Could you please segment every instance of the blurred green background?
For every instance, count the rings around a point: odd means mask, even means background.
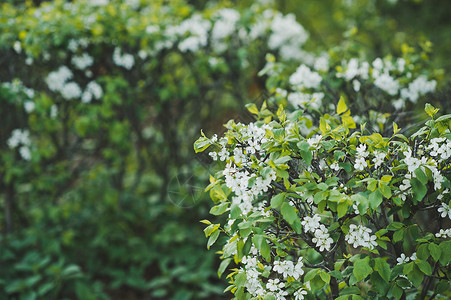
[[[370,0],[236,1],[118,1],[108,0],[82,1],[6,1],[0,3],[0,208],[0,299],[228,299],[222,292],[227,282],[217,276],[218,259],[214,250],[207,251],[201,220],[207,218],[210,204],[207,195],[202,192],[212,171],[209,157],[194,155],[192,145],[202,129],[209,134],[222,131],[222,124],[232,117],[245,123],[250,117],[243,111],[245,103],[262,101],[265,97],[265,79],[256,75],[265,65],[265,55],[270,52],[278,57],[278,50],[268,46],[271,17],[266,22],[266,27],[255,37],[250,34],[267,9],[285,14],[293,13],[310,36],[303,49],[316,54],[338,47],[346,53],[371,58],[410,51],[421,53],[421,58],[442,74],[451,72],[451,34],[451,1]],[[450,90],[447,84],[434,97],[446,97]],[[71,74],[58,71],[62,66],[68,66]],[[101,86],[101,95],[96,91],[91,82]],[[441,101],[444,107],[450,107],[449,101]]]

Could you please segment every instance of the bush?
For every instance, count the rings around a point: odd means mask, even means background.
[[[196,151],[203,151],[211,146],[217,149],[209,153],[213,159],[223,161],[225,165],[211,179],[207,190],[215,205],[209,212],[214,215],[228,214],[224,224],[213,224],[208,220],[201,221],[208,225],[205,229],[209,247],[219,239],[222,243],[220,274],[233,262],[239,265],[227,274],[231,285],[226,289],[233,293],[236,299],[305,299],[321,298],[342,299],[394,299],[419,297],[449,297],[451,234],[449,228],[451,216],[450,203],[451,115],[435,116],[438,110],[427,104],[425,109],[430,118],[423,127],[408,137],[401,134],[397,124],[393,124],[394,131],[388,138],[376,133],[369,134],[363,123],[358,130],[343,97],[338,103],[334,114],[321,116],[318,128],[303,136],[302,111],[287,114],[281,105],[275,115],[265,107],[260,110],[251,110],[257,117],[257,121],[246,125],[229,120],[224,138],[202,136],[195,144]]]

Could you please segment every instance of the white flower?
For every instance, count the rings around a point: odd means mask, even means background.
[[[361,91],[360,90],[361,84],[359,80],[355,79],[352,82],[354,91],[357,92]]]
[[[308,33],[304,29],[296,20],[294,14],[289,14],[284,17],[281,13],[277,13],[272,20],[271,27],[272,32],[269,38],[268,43],[268,47],[273,50],[279,49],[280,54],[283,59],[300,59],[303,53],[301,50],[301,46],[304,44],[308,37]]]
[[[316,135],[306,140],[308,144],[312,147],[316,147],[319,143],[322,137],[321,135]]]
[[[275,279],[269,279],[266,285],[266,288],[272,292],[278,291],[279,290],[285,286],[286,285],[277,278]]]
[[[329,55],[327,52],[323,52],[321,55],[321,56],[315,58],[314,67],[315,70],[322,71],[327,71],[329,68]]]
[[[320,221],[321,219],[319,215],[317,214],[316,214],[312,217],[306,216],[301,223],[304,228],[305,233],[309,232],[313,232],[320,227]]]
[[[13,45],[13,49],[14,49],[16,53],[20,54],[22,50],[22,49],[20,41],[15,41]]]
[[[87,103],[91,102],[92,98],[99,99],[103,96],[103,91],[100,85],[94,81],[92,81],[88,83],[82,96],[82,101],[83,103]]]
[[[64,99],[68,100],[75,98],[79,98],[81,96],[82,92],[78,84],[74,82],[70,82],[66,84],[65,84],[60,92]]]
[[[336,162],[334,162],[330,165],[331,169],[336,170],[334,171],[338,171],[340,170],[340,166],[339,166],[338,162],[334,161]]]
[[[140,5],[140,0],[125,0],[125,4],[129,5],[130,7],[134,9],[138,9]]]
[[[392,77],[386,72],[376,77],[375,82],[374,80],[374,85],[388,93],[388,94],[393,96],[397,94],[399,90],[399,82]]]
[[[113,54],[113,62],[118,66],[124,67],[125,69],[129,70],[133,67],[135,62],[134,59],[133,55],[125,53],[123,54],[121,53],[121,49],[117,47],[116,47]]]
[[[288,95],[287,100],[296,108],[302,108],[308,105],[309,108],[318,109],[320,108],[322,104],[322,99],[325,97],[324,93],[320,92],[316,92],[311,94],[307,93],[299,92],[293,92]]]
[[[451,229],[445,229],[447,230],[440,229],[439,233],[437,233],[434,235],[438,238],[446,238],[451,237]]]
[[[333,242],[333,240],[330,236],[325,226],[321,224],[314,232],[314,237],[311,242],[314,242],[321,252],[325,250],[328,251],[330,250],[330,247]]]
[[[89,67],[93,64],[94,60],[89,54],[85,53],[82,54],[84,55],[78,56],[74,56],[71,61],[74,66],[78,69],[80,70],[84,70],[88,67]]]
[[[302,300],[304,299],[304,295],[308,294],[307,293],[307,291],[301,288],[299,289],[298,290],[294,292],[293,296],[295,297],[295,300]]]
[[[372,233],[370,229],[363,226],[364,225],[359,225],[357,226],[351,223],[348,234],[346,234],[345,239],[350,245],[351,243],[353,247],[356,248],[360,246],[369,248],[370,250],[374,249],[375,246],[377,246],[376,238],[378,238],[374,235],[369,235]]]
[[[35,103],[32,101],[25,101],[24,104],[24,108],[27,113],[30,113],[34,111],[35,107]]]
[[[445,203],[441,203],[441,207],[438,208],[438,212],[440,213],[442,218],[446,218],[448,216],[451,220],[451,207]]]
[[[383,152],[377,151],[377,150],[373,152],[374,156],[375,156],[373,160],[374,166],[377,169],[383,162],[385,158],[386,154]]]
[[[233,9],[229,8],[224,8],[217,11],[215,17],[218,18],[215,23],[212,30],[211,36],[214,49],[218,52],[222,52],[226,50],[228,44],[222,40],[226,38],[232,34],[236,29],[236,24],[239,20],[240,16],[239,12]]]
[[[217,152],[211,151],[213,152],[209,152],[209,156],[211,156],[214,161],[217,161],[218,157]]]
[[[203,19],[201,15],[195,14],[189,18],[183,21],[175,30],[178,35],[183,36],[189,33],[188,37],[179,43],[178,47],[180,51],[184,52],[189,51],[193,52],[197,51],[202,47],[206,46],[208,39],[208,32],[211,26],[210,21]]]
[[[411,255],[410,260],[412,261],[416,261],[417,259],[416,252],[415,252]]]
[[[8,140],[7,143],[9,148],[14,148],[18,147],[19,144],[23,145],[28,146],[32,143],[31,142],[29,135],[29,131],[25,129],[23,130],[19,129],[15,129],[11,132],[11,136]]]
[[[23,146],[19,148],[19,152],[22,158],[25,160],[29,161],[31,158],[31,152],[29,147],[27,146]]]
[[[435,80],[427,81],[427,77],[423,75],[417,78],[412,82],[409,84],[408,88],[405,88],[401,90],[401,96],[405,99],[409,99],[411,102],[416,103],[419,97],[420,96],[426,94],[435,90],[437,82]]]
[[[63,88],[67,80],[72,79],[73,75],[72,71],[68,68],[66,66],[62,66],[56,71],[50,72],[46,78],[45,80],[48,86],[51,91],[61,91]]]
[[[322,80],[322,78],[319,74],[315,72],[310,70],[310,68],[303,64],[297,68],[296,72],[291,75],[289,79],[290,84],[297,86],[301,88],[305,87],[306,88],[318,88]]]
[[[403,252],[398,259],[397,257],[397,263],[398,261],[397,265],[403,264],[408,262],[411,260],[409,259],[411,258],[407,257],[406,256]]]

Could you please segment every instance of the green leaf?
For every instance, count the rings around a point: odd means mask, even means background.
[[[404,227],[404,224],[400,222],[391,222],[387,228],[387,230],[394,231],[398,230]]]
[[[425,185],[426,183],[427,185],[428,179],[426,175],[422,169],[421,168],[417,168],[414,172],[415,176],[421,183]]]
[[[291,225],[298,219],[298,217],[296,213],[295,208],[286,202],[285,201],[282,205],[281,210],[282,215],[287,222]]]
[[[242,272],[241,272],[237,274],[234,279],[234,284],[238,287],[240,287],[244,285],[246,281],[247,275],[246,277],[246,273]]]
[[[413,193],[417,201],[421,201],[423,199],[427,192],[427,187],[416,178],[412,178],[410,181],[412,188]]]
[[[347,106],[343,97],[340,97],[339,101],[337,105],[337,114],[341,115],[339,114],[346,112],[348,108],[347,107]]]
[[[403,294],[403,290],[399,287],[396,285],[395,284],[392,288],[392,294],[394,298],[399,300],[402,296]]]
[[[419,245],[416,252],[418,259],[423,260],[427,260],[430,255],[427,243],[422,243],[424,244]]]
[[[272,197],[270,203],[271,201],[271,207],[273,208],[277,208],[282,205],[283,202],[285,198],[285,193],[281,193]]]
[[[225,259],[221,262],[219,267],[218,270],[218,277],[220,278],[230,263],[232,259],[233,258],[227,258]]]
[[[327,273],[325,271],[321,271],[320,276],[323,281],[327,284],[331,283],[330,282],[331,276]]]
[[[337,208],[338,218],[341,218],[346,215],[348,208],[348,204],[345,200],[344,202],[339,203]]]
[[[410,281],[411,281],[414,286],[418,288],[421,284],[423,280],[424,277],[424,273],[416,266],[415,265],[413,269],[407,276]]]
[[[435,290],[435,292],[439,294],[441,294],[449,290],[450,288],[450,282],[446,280],[442,280],[436,285]]]
[[[300,154],[304,161],[309,165],[310,165],[313,158],[312,152],[307,150],[308,151],[300,151]]]
[[[375,269],[379,274],[385,282],[389,283],[391,269],[390,266],[384,259],[380,258],[375,258]]]
[[[377,189],[369,195],[369,204],[372,209],[375,209],[379,207],[383,200],[383,197],[381,192]]]
[[[376,272],[373,272],[370,277],[372,285],[374,285],[374,286],[380,295],[384,295],[388,292],[389,286],[385,280]]]
[[[355,286],[347,286],[349,287],[345,287],[340,293],[341,296],[351,295],[354,294],[360,294],[360,292],[361,292],[359,288]]]
[[[240,208],[237,204],[233,204],[231,208],[230,217],[230,219],[236,219],[240,217],[241,217],[242,212]]]
[[[319,276],[315,276],[310,282],[310,284],[312,292],[318,291],[322,289],[324,287],[325,283]]]
[[[434,108],[431,104],[427,103],[425,105],[425,112],[432,118],[434,117],[439,110],[438,108]]]
[[[207,243],[207,249],[210,249],[210,246],[214,244],[219,236],[220,232],[221,231],[217,230],[213,232],[210,236]]]
[[[195,153],[201,152],[208,148],[211,144],[211,140],[205,137],[201,137],[194,143],[194,147]]]
[[[270,252],[270,247],[266,240],[266,237],[263,235],[254,235],[252,239],[253,242],[256,248],[260,251],[261,255],[265,258],[265,260],[269,262],[271,259]]]
[[[442,265],[445,266],[449,263],[451,262],[451,241],[445,241],[447,242],[442,242],[439,246],[439,247],[441,251],[441,255],[439,260]]]
[[[224,213],[227,210],[229,203],[226,202],[213,207],[210,210],[210,214],[216,215],[220,215]]]
[[[357,280],[360,281],[364,280],[367,276],[371,274],[373,271],[369,264],[370,260],[369,256],[366,257],[362,259],[359,259],[354,262],[354,266],[353,273]]]
[[[429,276],[432,275],[432,268],[430,264],[426,261],[424,260],[420,260],[416,262],[415,262],[419,269],[425,274]]]
[[[429,244],[428,248],[433,259],[437,262],[440,258],[441,255],[441,251],[440,247],[436,244],[434,243],[430,243],[432,244]]]
[[[259,114],[259,111],[256,105],[257,104],[251,103],[246,104],[245,106],[248,110],[251,113],[257,115]]]

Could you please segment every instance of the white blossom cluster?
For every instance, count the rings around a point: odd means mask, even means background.
[[[320,108],[322,104],[322,100],[324,97],[324,93],[320,92],[315,93],[311,94],[300,92],[293,92],[288,95],[287,99],[293,107],[298,108],[302,108],[308,105],[311,108],[316,109],[320,109]]]
[[[211,35],[213,47],[217,53],[221,53],[227,49],[228,45],[225,39],[230,36],[237,28],[236,23],[240,20],[241,16],[239,12],[233,9],[229,8],[224,8],[217,11],[214,16],[216,20],[213,27]]]
[[[444,218],[449,217],[447,218],[451,219],[451,208],[448,204],[444,203],[441,203],[441,205],[438,209],[438,211],[442,218]]]
[[[92,81],[88,83],[82,96],[81,99],[83,103],[87,103],[91,102],[93,98],[98,99],[100,99],[103,95],[103,91],[100,85],[94,81]]]
[[[10,137],[7,142],[8,147],[12,149],[16,148],[20,146],[19,151],[19,152],[21,156],[24,160],[30,160],[31,158],[31,152],[30,148],[31,146],[31,142],[28,130],[14,129],[12,132]]]
[[[377,169],[381,166],[384,161],[386,155],[387,154],[381,151],[377,151],[377,150],[373,152],[374,158],[373,157],[374,168]]]
[[[446,137],[443,137],[439,138],[435,138],[431,139],[430,143],[426,148],[426,150],[429,150],[428,154],[434,157],[438,160],[439,163],[443,162],[451,157],[451,140],[444,138]]]
[[[353,58],[348,61],[343,61],[341,67],[337,73],[336,77],[345,79],[353,84],[353,88],[357,93],[360,89],[361,83],[359,80],[367,80],[371,78],[375,86],[383,90],[392,96],[400,95],[400,99],[393,103],[397,109],[403,108],[405,99],[416,103],[419,97],[435,90],[437,84],[435,80],[429,80],[425,75],[421,75],[405,85],[400,83],[393,73],[402,74],[408,78],[412,78],[412,74],[408,71],[414,66],[407,64],[403,58],[398,58],[394,63],[389,59],[376,58],[371,65],[367,62],[359,62],[357,58]]]
[[[273,265],[273,271],[274,271],[282,275],[284,279],[291,277],[297,280],[304,274],[303,267],[304,265],[302,261],[302,257],[299,257],[298,262],[295,264],[290,260],[275,261]]]
[[[327,229],[324,225],[320,223],[320,219],[321,219],[319,215],[316,214],[312,217],[306,216],[301,223],[304,229],[304,232],[308,233],[312,233],[314,237],[313,236],[312,242],[314,242],[321,252],[325,250],[329,251],[333,242],[333,240],[330,236]]]
[[[134,57],[132,54],[126,53],[122,53],[122,50],[118,47],[116,47],[113,53],[113,62],[118,66],[123,67],[128,70],[132,69],[135,63]]]
[[[345,235],[345,240],[355,248],[360,247],[366,247],[370,249],[370,250],[374,249],[375,246],[377,246],[376,240],[376,236],[375,235],[371,235],[372,231],[368,228],[362,225],[360,225],[356,226],[355,224],[351,224],[349,228],[349,232]]]
[[[407,99],[414,103],[416,103],[419,97],[428,93],[431,92],[435,91],[437,83],[435,80],[432,80],[428,81],[426,76],[422,75],[417,78],[409,84],[407,88],[405,88],[401,89],[400,93],[402,98]]]
[[[342,68],[338,71],[336,76],[339,78],[343,78],[347,80],[348,81],[354,80],[356,77],[360,77],[362,79],[368,79],[370,66],[368,62],[365,62],[359,63],[359,59],[353,58],[348,61],[343,61],[342,64]],[[356,92],[358,91],[357,89]]]
[[[302,90],[304,88],[318,88],[322,80],[322,78],[317,72],[313,71],[307,66],[305,64],[301,64],[294,73],[290,76],[289,81],[289,83],[297,88]]]
[[[272,21],[271,28],[271,34],[268,43],[269,48],[273,50],[279,49],[280,55],[283,59],[293,59],[300,60],[304,52],[300,50],[302,46],[308,38],[308,34],[305,30],[296,20],[294,14],[283,15],[280,13],[276,13]]]
[[[398,259],[397,257],[397,265],[401,265],[402,264],[410,262],[408,261],[413,261],[417,260],[417,258],[416,253],[413,253],[410,257],[405,255],[403,252]]]
[[[69,100],[75,98],[81,97],[82,92],[79,86],[76,82],[69,82],[67,81],[73,78],[73,74],[71,70],[65,66],[61,66],[58,70],[49,73],[45,80],[50,90],[56,92],[60,92],[64,99]]]
[[[354,168],[358,171],[363,171],[365,167],[369,166],[368,165],[366,161],[366,157],[370,154],[368,153],[370,152],[366,151],[366,145],[364,144],[360,144],[357,148],[356,160],[355,161]]]
[[[246,278],[245,287],[252,296],[257,297],[263,297],[272,295],[275,299],[282,300],[291,299],[287,298],[288,294],[286,289],[287,285],[286,283],[293,280],[299,280],[304,273],[302,258],[301,256],[296,263],[290,260],[275,260],[273,266],[265,266],[260,263],[257,257],[258,251],[254,246],[252,246],[248,256],[243,257],[242,261],[243,267],[239,270],[246,273]],[[268,279],[265,284],[261,278],[261,277],[264,270],[271,271],[272,268],[274,273],[282,276],[284,280],[278,277]],[[294,299],[302,300],[307,293],[305,289],[301,288],[293,293]],[[309,288],[308,283],[305,287]]]
[[[72,57],[71,63],[78,69],[80,70],[84,70],[89,67],[93,65],[94,61],[94,59],[89,54],[85,53],[81,54],[83,55]]]
[[[272,181],[276,179],[276,174],[273,170],[264,178],[253,173],[250,173],[246,170],[241,170],[231,163],[228,163],[223,172],[225,176],[225,183],[236,195],[232,198],[232,202],[238,204],[243,214],[246,214],[254,209],[252,202],[257,196],[267,191]],[[253,185],[249,187],[249,183],[251,179],[254,179]]]
[[[33,100],[33,99],[35,95],[35,91],[34,90],[23,85],[22,81],[18,80],[14,80],[11,82],[5,82],[1,83],[0,87],[8,89],[10,93],[16,94],[14,98],[19,99],[18,94],[26,95],[25,96],[25,100],[24,98],[22,102],[24,108],[27,113],[29,113],[33,112],[35,108],[35,104]]]
[[[451,236],[451,228],[449,229],[445,229],[447,230],[442,229],[437,233],[434,235],[438,238],[450,238]]]
[[[70,51],[75,53],[80,47],[84,49],[86,49],[89,44],[89,40],[85,38],[82,38],[78,40],[71,39],[68,43],[68,48]]]
[[[194,14],[194,15],[180,23],[180,25],[170,29],[175,31],[177,35],[182,36],[180,37],[188,36],[178,44],[178,47],[181,52],[193,51],[192,52],[198,51],[202,47],[206,46],[208,41],[208,33],[211,27],[210,21],[203,18],[198,14]]]
[[[55,92],[59,92],[64,89],[63,88],[67,81],[73,78],[73,74],[71,70],[65,66],[61,66],[57,71],[50,72],[46,78],[46,82],[50,90]]]
[[[71,70],[65,66],[61,66],[58,70],[49,73],[45,80],[50,90],[56,92],[60,93],[64,99],[69,100],[81,97],[81,101],[84,103],[89,103],[93,98],[100,99],[103,95],[103,91],[100,85],[94,81],[89,82],[83,92],[77,82],[71,81],[67,81],[73,78],[73,74]]]
[[[418,158],[412,156],[412,151],[409,147],[407,150],[403,152],[404,156],[405,156],[404,161],[407,166],[408,170],[412,177],[416,177],[415,170],[421,167],[424,172],[424,167],[429,168],[432,173],[434,184],[434,189],[437,190],[441,189],[442,183],[445,179],[438,169],[437,166],[437,162],[433,159],[428,160],[425,156]],[[403,189],[410,187],[410,183],[404,183]],[[446,153],[445,155],[444,157],[446,157]]]

